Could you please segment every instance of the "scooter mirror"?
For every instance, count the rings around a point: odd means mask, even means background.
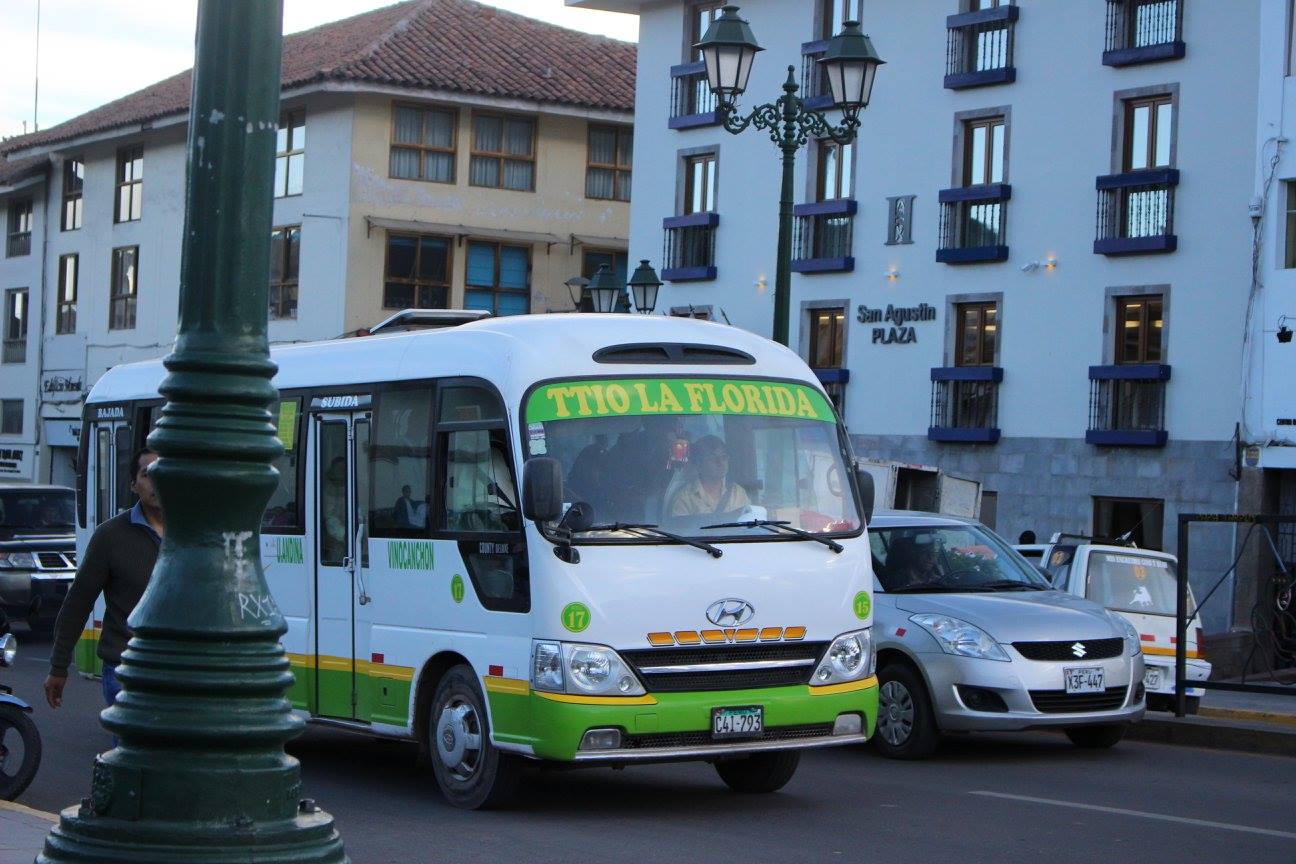
[[[15,637],[11,634],[6,634],[0,637],[0,665],[7,666],[11,666],[16,658],[18,643]]]

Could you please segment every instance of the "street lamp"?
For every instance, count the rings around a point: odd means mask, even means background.
[[[581,276],[573,276],[565,281],[564,283],[568,290],[574,306],[574,311],[579,312],[581,308],[582,301],[585,295],[585,292],[590,280]]]
[[[593,277],[589,282],[589,289],[595,312],[610,313],[614,311],[618,298],[623,292],[623,286],[619,285],[608,265],[604,264],[599,266]]]
[[[663,283],[651,266],[648,259],[642,259],[627,283],[631,290],[636,310],[642,314],[651,314],[655,308],[659,289]]]
[[[736,100],[746,89],[758,45],[747,22],[738,15],[738,6],[726,5],[696,45],[705,62],[709,87],[718,100],[718,114],[726,131],[738,135],[750,126],[767,131],[782,153],[782,175],[775,288],[774,339],[785,346],[789,341],[789,324],[792,223],[795,155],[810,137],[825,137],[844,146],[854,141],[859,124],[859,112],[868,105],[877,69],[883,63],[857,21],[846,21],[842,31],[831,39],[823,57],[818,62],[827,75],[835,106],[844,113],[839,126],[830,126],[824,114],[806,107],[798,92],[794,66],[789,66],[783,94],[773,102],[757,106],[745,117],[735,116]]]

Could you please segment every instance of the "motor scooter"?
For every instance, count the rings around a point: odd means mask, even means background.
[[[31,705],[14,695],[10,687],[0,683],[0,800],[13,800],[27,788],[35,777],[40,763],[42,750],[39,731],[31,717]],[[0,667],[11,667],[16,657],[18,642],[10,632],[7,621],[0,612]]]

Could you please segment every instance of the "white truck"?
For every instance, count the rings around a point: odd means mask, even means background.
[[[872,475],[874,481],[876,509],[907,510],[930,512],[975,519],[980,519],[981,487],[978,481],[949,474],[934,466],[905,463],[893,460],[872,460],[858,459],[857,466]]]

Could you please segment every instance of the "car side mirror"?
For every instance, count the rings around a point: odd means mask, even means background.
[[[523,473],[523,512],[526,517],[538,523],[555,521],[562,516],[563,489],[562,466],[558,460],[547,457],[533,457],[524,464]]]
[[[875,503],[875,486],[872,474],[864,469],[856,468],[856,474],[858,487],[866,525],[871,522]]]

